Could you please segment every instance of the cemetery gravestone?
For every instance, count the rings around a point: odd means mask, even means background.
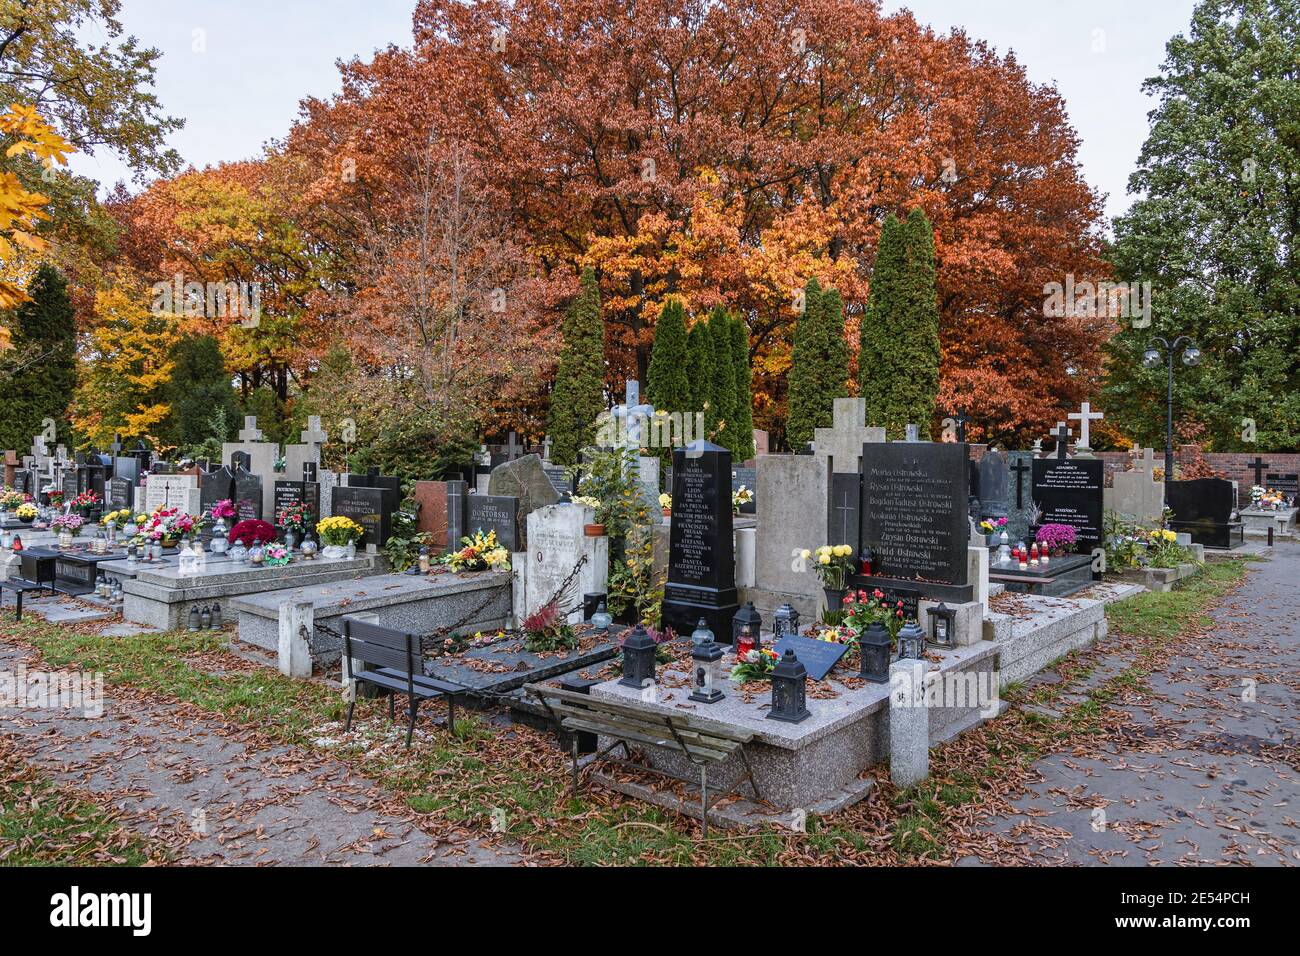
[[[200,487],[200,512],[207,515],[217,503],[223,500],[229,500],[233,503],[236,497],[235,490],[235,474],[228,466],[224,466],[205,475]]]
[[[1164,502],[1164,484],[1154,480],[1153,472],[1155,465],[1153,449],[1146,448],[1131,471],[1115,473],[1112,478],[1112,487],[1105,490],[1104,498],[1106,507],[1137,521],[1147,523],[1159,522],[1163,514]]]
[[[1214,548],[1231,549],[1244,543],[1244,528],[1241,522],[1233,519],[1236,505],[1236,492],[1232,481],[1219,478],[1203,478],[1190,480],[1166,482],[1166,501],[1174,516],[1169,526],[1175,531],[1190,533],[1192,543]]]
[[[363,528],[364,534],[358,547],[376,546],[381,548],[387,540],[391,530],[391,510],[388,505],[388,492],[382,488],[350,485],[333,489],[332,507],[334,516],[347,517],[355,521]]]
[[[1013,451],[1008,453],[1008,462],[1009,484],[1006,531],[1011,544],[1027,541],[1031,524],[1036,520],[1032,481],[1032,464],[1036,459],[1034,451]]]
[[[980,517],[994,519],[1007,517],[1010,500],[1009,473],[1007,458],[996,449],[989,449],[979,463],[979,476],[978,489],[980,508]]]
[[[1076,553],[1088,555],[1101,546],[1103,533],[1104,501],[1104,462],[1095,458],[1047,458],[1032,462],[1033,499],[1043,509],[1038,524],[1063,524],[1073,526],[1076,531]]]
[[[1295,473],[1283,474],[1271,474],[1266,474],[1265,483],[1269,489],[1278,491],[1287,497],[1293,499],[1300,498],[1300,475]]]
[[[477,494],[469,497],[468,521],[467,526],[469,535],[481,530],[484,534],[495,531],[498,543],[512,553],[521,550],[524,531],[519,525],[518,510],[518,499],[511,497]]]
[[[114,511],[123,509],[132,510],[134,506],[134,485],[128,480],[121,477],[114,477],[108,481],[107,500],[108,509]]]
[[[521,619],[536,612],[553,599],[569,623],[579,623],[583,617],[582,594],[605,593],[607,587],[609,538],[605,536],[587,537],[582,529],[595,516],[592,509],[572,504],[556,504],[531,511],[527,517],[528,550],[524,566],[515,568],[517,586],[522,585],[524,593],[515,598],[516,616]]]
[[[250,472],[241,464],[234,469],[234,497],[235,521],[254,520],[263,520],[265,512],[263,507],[264,497],[261,476]]]
[[[691,633],[702,616],[716,635],[730,634],[731,619],[738,608],[732,514],[729,486],[731,451],[702,440],[674,452],[669,565],[663,605],[663,621],[680,634]]]
[[[757,496],[756,492],[757,472],[755,468],[739,466],[732,469],[731,489],[733,493],[737,491],[743,486],[751,493],[753,499],[739,508],[741,514],[755,514],[757,510]]]
[[[279,528],[279,516],[282,510],[299,505],[304,506],[307,515],[305,528],[313,532],[320,519],[319,510],[320,492],[318,483],[305,481],[277,481],[275,485],[274,502],[275,523]],[[300,539],[303,532],[299,532]]]
[[[964,602],[972,600],[973,589],[967,582],[970,525],[968,516],[969,478],[969,446],[964,443],[896,442],[864,445],[862,461],[863,495],[861,533],[863,545],[872,551],[874,573],[863,582],[872,585],[882,578],[887,580],[877,586],[907,587],[922,596]]]

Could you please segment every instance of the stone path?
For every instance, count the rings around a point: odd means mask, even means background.
[[[20,710],[0,707],[0,731],[27,761],[59,782],[101,796],[129,815],[130,825],[173,848],[180,862],[251,865],[507,865],[522,862],[520,854],[480,842],[464,831],[453,831],[443,840],[418,828],[400,799],[336,761],[283,746],[266,747],[240,733],[242,728],[196,717],[188,709],[105,687],[104,715],[94,720],[66,710]],[[21,651],[0,645],[0,670],[12,670],[24,659]]]
[[[1210,613],[1217,624],[1209,634],[1179,646],[1167,665],[1146,679],[1154,694],[1125,709],[1132,716],[1121,743],[1102,746],[1100,757],[1058,753],[1035,764],[1043,779],[1013,804],[1020,814],[996,817],[984,827],[1028,849],[1035,860],[1070,865],[1214,864],[1300,865],[1300,543],[1279,543],[1271,560],[1255,563],[1242,586]],[[1058,707],[1071,707],[1103,679],[1123,671],[1129,658],[1104,657],[1093,675],[1072,687]],[[980,864],[970,856],[961,864]]]

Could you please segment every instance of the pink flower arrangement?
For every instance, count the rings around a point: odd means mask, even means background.
[[[1035,541],[1041,546],[1046,546],[1054,556],[1067,552],[1075,546],[1077,539],[1076,529],[1070,525],[1055,523],[1041,525],[1036,534]]]
[[[73,513],[56,516],[51,522],[51,527],[54,531],[61,532],[65,532],[75,536],[79,534],[84,524],[84,519],[81,515]]]
[[[198,525],[194,517],[175,508],[164,508],[154,511],[140,528],[137,536],[150,541],[160,541],[179,537],[197,531]]]
[[[236,513],[231,499],[222,499],[214,504],[210,511],[212,520],[233,518]]]

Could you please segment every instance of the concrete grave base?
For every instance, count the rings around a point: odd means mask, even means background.
[[[125,561],[106,562],[99,569],[111,577],[134,575],[133,579],[123,580],[123,616],[128,621],[168,630],[185,627],[191,606],[227,603],[239,597],[346,579],[358,578],[375,572],[380,566],[377,556],[360,554],[354,559],[317,559],[296,562],[280,567],[255,568],[226,558],[208,558],[202,574],[182,577],[176,564],[152,567],[141,563],[131,570]]]
[[[1288,537],[1297,534],[1297,515],[1300,514],[1300,509],[1294,508],[1278,511],[1272,511],[1248,508],[1241,511],[1240,515],[1247,537],[1266,537],[1271,527],[1276,537]]]
[[[358,580],[335,582],[245,596],[231,603],[238,619],[238,640],[276,653],[280,651],[280,607],[285,604],[310,604],[314,621],[311,643],[312,654],[317,665],[331,665],[341,657],[342,616],[365,613],[369,621],[423,635],[464,620],[461,630],[470,633],[507,626],[511,610],[510,576],[489,571],[470,574],[446,574],[430,576],[398,574],[375,575]]]
[[[655,702],[643,701],[642,691],[610,681],[590,689],[591,697],[641,706],[652,712],[687,715],[754,732],[755,738],[745,747],[763,802],[785,811],[819,805],[852,788],[866,769],[889,756],[889,710],[890,684],[866,682],[855,688],[838,682],[833,672],[827,683],[839,695],[832,699],[808,697],[809,718],[794,725],[766,719],[770,695],[760,693],[751,704],[741,697],[739,684],[724,682],[725,699],[711,705],[688,702],[689,687],[660,685]],[[971,681],[991,690],[996,686],[996,650],[987,644],[931,653],[929,666],[939,679]],[[983,707],[929,707],[930,742],[938,743],[984,720]],[[647,747],[641,752],[652,767],[682,780],[698,780],[698,771],[680,754]],[[719,792],[741,787],[745,763],[736,754],[709,768],[710,789]],[[601,739],[602,749],[614,741]]]

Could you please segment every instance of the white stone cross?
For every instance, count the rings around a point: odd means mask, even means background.
[[[300,442],[307,444],[324,444],[328,439],[328,434],[321,429],[320,420],[320,416],[309,416],[307,420],[307,428],[300,433]]]
[[[1090,449],[1090,421],[1104,419],[1104,414],[1100,412],[1091,412],[1090,402],[1084,401],[1081,405],[1080,412],[1067,414],[1067,419],[1080,421],[1080,435],[1075,449]]]
[[[549,462],[552,446],[552,440],[549,435],[545,435],[543,442],[543,459]]]
[[[263,433],[256,426],[256,416],[245,416],[245,428],[238,433],[238,437],[241,442],[248,442],[261,441],[263,437]]]
[[[1141,459],[1135,462],[1135,470],[1149,476],[1153,475],[1155,464],[1153,449],[1148,447],[1142,450],[1142,455]]]
[[[871,442],[881,443],[885,441],[885,429],[865,425],[865,398],[835,398],[833,406],[833,428],[815,428],[814,443],[814,455],[823,458],[830,457],[832,472],[842,474],[858,473],[864,443]]]

